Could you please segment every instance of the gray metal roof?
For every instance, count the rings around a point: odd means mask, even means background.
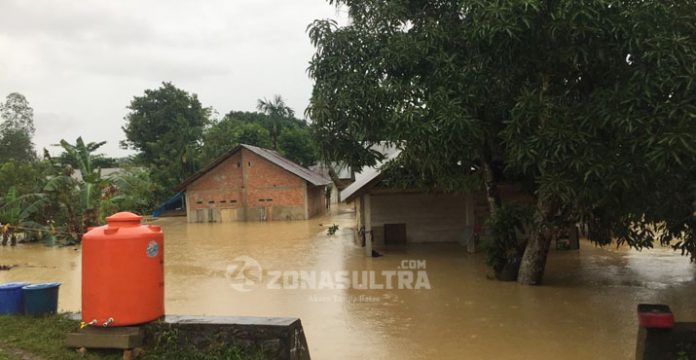
[[[331,180],[318,173],[315,172],[308,169],[285,158],[276,152],[271,150],[250,145],[242,144],[240,146],[249,150],[288,171],[294,174],[316,186],[327,185],[331,182]]]
[[[225,153],[212,161],[203,168],[192,175],[173,189],[177,191],[182,191],[189,185],[210,171],[228,158],[242,149],[246,149],[258,155],[289,172],[316,186],[328,185],[331,180],[321,175],[303,167],[283,157],[275,151],[241,143],[240,145]]]
[[[388,162],[395,159],[400,155],[401,151],[400,149],[394,147],[382,146],[375,146],[372,148],[383,154],[385,158],[374,166],[364,166],[361,171],[355,175],[355,181],[339,193],[341,201],[349,202],[356,196],[358,195],[371,184],[378,179],[382,172],[383,166]]]

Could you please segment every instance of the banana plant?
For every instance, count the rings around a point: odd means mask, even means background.
[[[48,193],[55,199],[66,215],[65,232],[71,235],[77,242],[87,227],[98,225],[98,211],[101,202],[102,192],[110,183],[107,179],[102,178],[100,168],[94,164],[94,152],[107,142],[95,142],[85,143],[82,138],[78,137],[73,145],[65,140],[61,140],[58,146],[62,147],[66,155],[78,168],[73,170],[70,166],[59,166],[46,154],[48,158],[57,168],[57,175],[49,179],[43,191]],[[73,176],[75,170],[79,170],[81,177],[80,181]]]
[[[32,220],[32,215],[40,211],[47,202],[46,197],[42,194],[31,194],[19,195],[15,187],[11,187],[0,199],[0,234],[2,237],[1,246],[6,246],[9,240],[11,246],[16,245],[17,239],[17,234],[22,233],[25,237],[30,236],[42,237],[45,230],[43,226]]]

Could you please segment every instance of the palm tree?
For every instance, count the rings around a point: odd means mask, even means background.
[[[280,131],[280,123],[283,118],[290,118],[294,117],[294,110],[287,106],[280,95],[274,95],[273,100],[263,99],[258,99],[257,105],[257,109],[270,117],[272,122],[270,131],[272,140],[273,150],[278,150],[278,138]]]

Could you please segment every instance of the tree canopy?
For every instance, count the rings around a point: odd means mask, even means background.
[[[696,5],[692,2],[673,1],[541,0],[513,1],[338,0],[329,2],[346,6],[352,22],[340,27],[332,20],[317,20],[309,27],[309,35],[317,50],[308,69],[315,84],[308,112],[324,156],[335,161],[345,160],[354,166],[373,163],[378,156],[369,147],[384,140],[403,147],[402,158],[437,187],[448,188],[453,177],[476,176],[487,190],[492,213],[501,204],[495,188],[502,176],[523,184],[534,198],[530,239],[524,252],[519,281],[526,284],[540,284],[553,230],[580,221],[591,224],[591,239],[604,244],[612,238],[638,248],[667,243],[696,257],[696,220],[694,213],[696,166],[696,92]]]
[[[277,132],[275,149],[285,157],[304,166],[313,165],[318,160],[317,152],[311,132],[306,122],[296,118],[292,115],[288,116],[277,116],[256,112],[229,111],[220,121],[213,121],[211,126],[204,131],[202,153],[203,164],[240,144],[246,144],[265,148],[274,149],[274,143],[273,132]],[[293,110],[286,107],[285,114],[294,114]]]
[[[160,193],[162,197],[166,196],[170,189],[182,181],[199,167],[197,162],[204,128],[209,123],[210,109],[203,107],[196,94],[191,94],[174,86],[172,83],[164,82],[160,88],[152,90],[145,90],[144,96],[135,96],[128,107],[131,112],[125,117],[126,123],[122,128],[126,135],[127,140],[121,143],[123,147],[139,150],[139,159],[152,170],[152,179],[161,186]]]
[[[23,161],[30,161],[35,160],[36,156],[32,140],[35,130],[33,120],[33,110],[24,96],[18,93],[10,93],[6,98],[5,102],[0,104],[0,137],[0,163],[10,160]]]

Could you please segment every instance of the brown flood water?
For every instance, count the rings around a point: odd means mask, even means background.
[[[343,208],[338,214],[308,221],[263,223],[187,224],[183,218],[157,220],[165,233],[166,289],[166,309],[169,314],[212,315],[288,316],[301,318],[314,359],[633,359],[636,331],[635,305],[641,302],[662,302],[671,306],[678,320],[696,320],[696,266],[667,248],[645,251],[601,249],[584,242],[579,252],[551,252],[544,286],[532,287],[486,280],[483,255],[469,255],[457,244],[414,245],[388,251],[380,258],[367,258],[352,242],[353,213]],[[233,259],[242,255],[252,257],[263,267],[266,278],[274,270],[337,271],[396,270],[404,259],[424,260],[431,289],[362,290],[358,289],[268,289],[266,283],[253,284],[246,293],[235,289],[226,275]],[[60,309],[80,311],[80,248],[49,248],[38,245],[21,245],[14,248],[0,248],[0,264],[18,264],[17,268],[0,272],[0,281],[61,281]],[[326,226],[334,223],[341,227],[333,238],[326,235]]]

